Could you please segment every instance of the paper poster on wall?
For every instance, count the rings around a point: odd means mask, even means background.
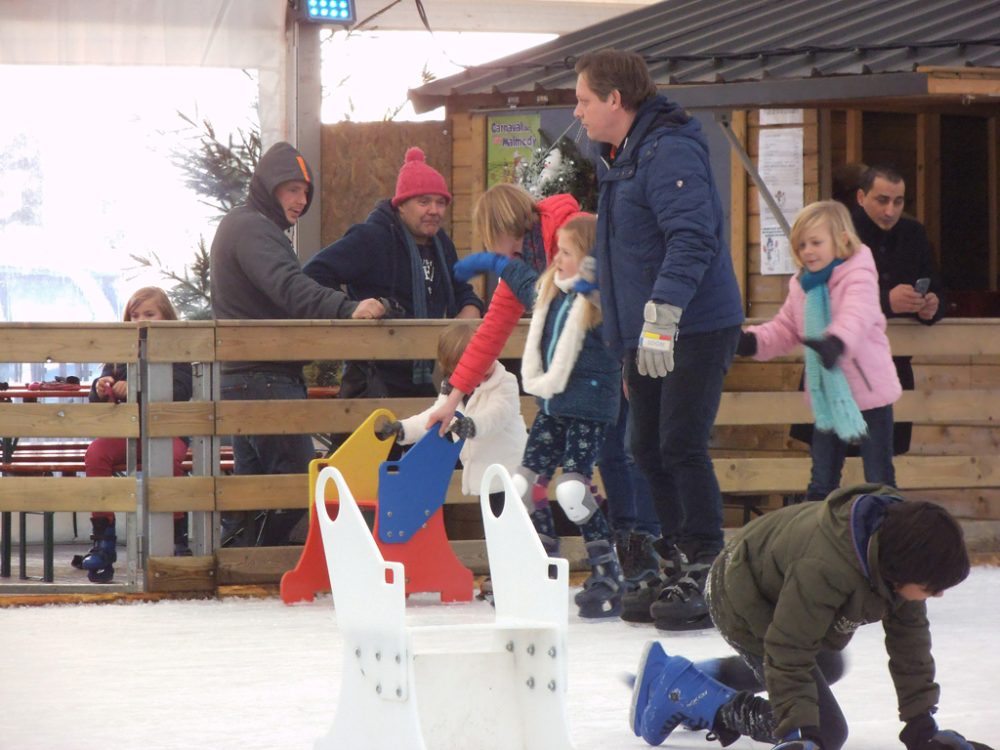
[[[758,172],[790,226],[803,206],[803,128],[784,128],[772,130],[763,130],[759,132]],[[796,272],[796,267],[792,260],[789,243],[779,223],[762,197],[759,197],[761,262],[761,273],[765,275],[788,274]]]
[[[542,146],[540,135],[541,114],[530,114],[502,115],[489,116],[487,122],[488,133],[487,146],[487,188],[500,183],[512,182],[517,164],[522,161],[531,159],[535,150]]]
[[[759,121],[761,126],[774,125],[797,124],[803,123],[803,109],[761,109],[759,113]]]

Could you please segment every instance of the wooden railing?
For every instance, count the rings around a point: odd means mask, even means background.
[[[219,374],[222,363],[243,360],[266,361],[433,358],[439,333],[450,321],[220,321],[147,323],[138,328],[125,324],[0,324],[0,356],[8,362],[129,362],[132,389],[141,383],[139,397],[122,404],[0,404],[0,436],[71,438],[122,437],[138,441],[144,455],[143,482],[127,478],[1,477],[0,511],[112,511],[136,513],[136,532],[130,542],[130,585],[137,589],[156,588],[147,561],[170,554],[170,511],[194,512],[195,554],[212,555],[218,543],[218,511],[307,507],[309,494],[304,475],[225,476],[218,470],[218,449],[222,436],[238,434],[350,433],[377,405],[404,416],[427,407],[426,399],[338,400],[232,402],[219,400]],[[895,408],[896,418],[926,425],[994,426],[1000,416],[1000,381],[995,376],[1000,359],[1000,320],[946,320],[930,328],[902,321],[889,325],[893,352],[946,362],[957,373],[980,367],[995,377],[952,379],[947,388],[906,392]],[[956,508],[958,514],[989,521],[1000,520],[1000,503],[992,500],[1000,485],[1000,460],[991,449],[944,455],[907,455],[895,459],[899,487],[926,494],[945,489],[983,491],[990,500],[984,504]],[[717,419],[717,432],[740,426],[765,427],[812,420],[807,405],[789,374],[759,382],[758,374],[773,366],[744,360],[734,365]],[[809,458],[785,449],[764,451],[719,450],[714,464],[724,493],[735,496],[802,492],[808,480]],[[196,362],[195,400],[178,404],[171,400],[171,363]],[[171,477],[170,444],[173,436],[192,436],[196,470],[190,477]],[[504,357],[520,357],[527,326],[521,324],[505,349]],[[844,482],[861,481],[859,461],[849,458]],[[458,476],[454,477],[448,503],[469,502],[460,492]],[[529,425],[535,411],[533,398],[523,399],[523,412]],[[794,367],[794,358],[776,366]]]

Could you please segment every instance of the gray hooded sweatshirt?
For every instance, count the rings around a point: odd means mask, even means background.
[[[306,212],[312,200],[313,188],[311,171],[300,153],[287,142],[279,142],[272,146],[261,158],[252,178],[247,202],[231,210],[220,223],[211,247],[210,279],[213,310],[215,319],[328,319],[349,318],[358,305],[343,292],[322,286],[304,274],[286,231],[291,227],[274,193],[280,183],[301,179],[309,184]],[[276,371],[301,376],[301,363],[249,362],[223,364],[223,372]]]

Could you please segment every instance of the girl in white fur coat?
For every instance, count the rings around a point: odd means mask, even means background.
[[[575,599],[581,618],[617,617],[621,613],[622,575],[608,524],[592,490],[591,476],[609,424],[617,420],[620,394],[621,366],[601,341],[601,311],[587,260],[596,235],[596,216],[581,213],[570,219],[557,231],[558,252],[540,280],[522,363],[522,382],[525,390],[538,398],[539,411],[531,427],[522,463],[513,477],[542,541],[550,554],[557,554],[558,544],[548,493],[548,481],[561,466],[562,474],[555,483],[554,497],[569,519],[580,527],[592,573]]]

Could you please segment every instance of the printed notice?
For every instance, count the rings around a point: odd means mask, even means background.
[[[759,121],[761,126],[776,125],[803,124],[803,109],[761,109],[759,112]]]
[[[795,217],[803,206],[803,128],[784,128],[771,130],[761,130],[759,134],[758,163],[759,173],[789,225],[793,223]],[[763,198],[759,196],[761,263],[761,273],[765,275],[790,274],[796,271],[790,251],[790,244],[780,224]]]

